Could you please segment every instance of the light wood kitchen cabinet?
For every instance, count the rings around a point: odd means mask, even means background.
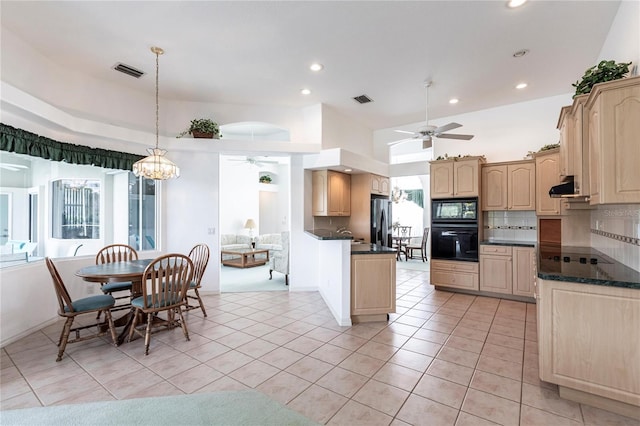
[[[480,190],[480,166],[483,157],[464,157],[466,158],[455,160],[440,160],[430,162],[430,190],[432,199],[445,198],[455,198],[478,197]]]
[[[313,216],[350,216],[351,180],[351,176],[346,174],[328,170],[312,171],[312,190],[313,194],[312,203]]]
[[[495,293],[528,297],[533,297],[534,293],[533,285],[534,279],[535,260],[534,249],[530,247],[486,245],[480,245],[479,264],[480,268],[480,290]]]
[[[586,104],[588,115],[589,164],[590,204],[640,203],[640,168],[637,163],[640,156],[640,145],[638,138],[640,131],[640,77],[634,77],[594,85]]]
[[[481,200],[482,210],[486,211],[495,210],[535,210],[535,202],[536,198],[535,187],[535,163],[532,161],[516,162],[508,164],[491,164],[482,166],[482,195]]]
[[[615,411],[630,415],[638,412],[640,401],[640,336],[637,329],[640,322],[640,291],[634,289],[537,279],[537,305],[539,369],[541,380],[560,385],[560,397],[572,399],[579,397],[598,407]]]
[[[371,194],[381,195],[388,196],[390,195],[390,181],[388,177],[381,176],[373,174],[370,174],[370,182]]]
[[[587,115],[585,111],[585,105],[589,95],[581,95],[575,97],[572,106],[562,107],[557,127],[560,131],[560,148],[559,155],[560,161],[559,171],[561,179],[571,175],[574,182],[575,191],[575,195],[589,196],[589,159]]]
[[[561,108],[561,110],[557,126],[560,133],[559,145],[560,163],[560,176],[568,176],[573,174],[573,156],[569,154],[571,150],[570,145],[573,146],[574,139],[573,134],[574,127],[573,122],[573,117],[571,113],[572,106],[566,106]]]
[[[448,287],[469,290],[479,291],[479,263],[473,262],[440,260],[431,259],[431,269],[430,274],[431,284],[437,287]]]
[[[542,152],[535,154],[536,200],[536,215],[542,216],[560,215],[560,198],[551,198],[549,195],[550,188],[561,183],[559,172],[559,148]]]
[[[356,322],[361,322],[366,319],[366,315],[384,315],[395,312],[396,308],[396,256],[394,252],[389,254],[351,255],[351,316],[359,316]]]

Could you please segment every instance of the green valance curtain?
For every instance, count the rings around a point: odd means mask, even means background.
[[[424,194],[422,189],[415,189],[413,190],[404,190],[404,191],[407,195],[407,201],[411,201],[418,205],[420,207],[424,208]]]
[[[61,161],[73,164],[90,165],[112,169],[131,170],[134,163],[143,158],[143,156],[115,151],[78,145],[56,141],[24,130],[0,123],[0,150],[33,156],[56,161]]]

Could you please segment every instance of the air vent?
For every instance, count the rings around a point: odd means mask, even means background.
[[[122,63],[118,63],[112,68],[115,70],[131,76],[136,78],[140,78],[141,76],[145,74],[144,72]]]
[[[373,100],[366,95],[362,94],[364,95],[357,96],[353,98],[355,101],[361,104],[372,102]]]

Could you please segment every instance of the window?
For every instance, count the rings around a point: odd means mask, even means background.
[[[60,179],[52,182],[52,238],[63,239],[100,239],[100,180],[80,180]]]
[[[129,175],[129,220],[128,224],[129,228],[129,244],[137,250],[154,250],[156,246],[156,181],[136,176],[130,172]]]

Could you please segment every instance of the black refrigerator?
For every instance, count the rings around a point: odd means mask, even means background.
[[[371,201],[371,243],[383,246],[392,247],[392,214],[391,201],[386,198],[373,198]]]

